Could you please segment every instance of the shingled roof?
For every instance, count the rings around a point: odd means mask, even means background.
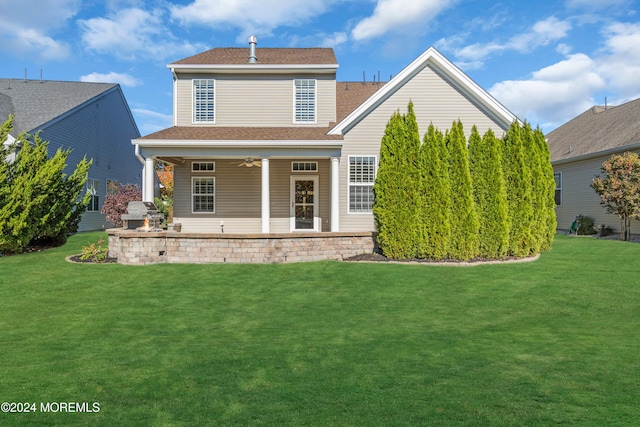
[[[223,140],[234,141],[251,141],[266,140],[275,141],[340,140],[344,138],[340,135],[327,135],[329,128],[315,127],[238,127],[188,126],[176,126],[159,131],[143,137],[140,139],[149,140],[182,140],[199,141],[206,140],[219,141]]]
[[[618,149],[623,150],[629,146],[640,144],[640,98],[625,104],[613,107],[595,106],[546,135],[552,162],[560,161],[597,153]]]
[[[337,122],[341,121],[346,117],[366,100],[381,88],[386,83],[382,82],[336,82],[336,106]]]
[[[290,65],[337,65],[337,61],[333,49],[329,48],[256,48],[257,64]],[[215,48],[169,64],[169,66],[176,65],[234,65],[247,64],[250,52],[249,48]]]
[[[0,79],[0,120],[5,121],[10,114],[14,114],[14,136],[23,131],[33,133],[52,120],[83,104],[99,95],[117,87],[117,84],[104,83],[72,82],[45,80]]]

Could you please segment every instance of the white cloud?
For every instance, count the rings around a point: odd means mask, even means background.
[[[530,79],[504,81],[496,84],[488,91],[522,119],[526,119],[535,125],[539,123],[555,126],[563,123],[589,108],[594,104],[593,93],[604,88],[606,84],[605,80],[597,73],[597,63],[585,54],[579,53],[567,57],[566,59],[533,73]]]
[[[343,32],[336,32],[326,36],[321,42],[319,46],[322,47],[335,47],[346,42],[347,40],[347,34]]]
[[[64,27],[71,18],[77,14],[81,4],[81,0],[60,0],[48,3],[46,7],[42,7],[42,2],[38,0],[2,0],[0,16],[0,51],[10,52],[15,55],[21,56],[26,58],[35,56],[44,60],[63,60],[69,57],[70,47],[63,41],[54,39],[50,33],[56,29]]]
[[[530,52],[539,47],[548,45],[553,42],[564,38],[572,27],[568,20],[561,21],[554,17],[550,17],[546,19],[536,22],[528,32],[517,34],[504,43],[494,41],[486,43],[477,43],[455,50],[455,56],[462,61],[468,61],[477,62],[482,60],[495,53],[500,53],[506,51],[516,51],[522,53]]]
[[[457,0],[378,0],[372,15],[358,22],[352,31],[351,36],[356,40],[363,40],[378,37],[390,32],[406,32],[406,26],[425,25],[446,8],[451,6],[457,2]]]
[[[95,72],[80,77],[80,81],[85,82],[94,82],[113,83],[117,83],[123,86],[128,87],[135,87],[140,85],[143,83],[141,81],[127,74],[123,74],[114,72],[106,73],[95,73]]]
[[[187,42],[177,42],[164,22],[164,13],[159,9],[148,11],[135,8],[118,10],[114,15],[78,21],[82,31],[82,39],[87,48],[98,53],[108,53],[125,60],[136,60],[142,58],[164,59],[168,57],[177,55],[186,56],[205,49],[203,45],[194,45]]]
[[[135,117],[137,124],[142,135],[147,135],[172,126],[173,122],[173,118],[171,114],[167,114],[159,113],[155,111],[143,108],[132,108],[132,112]]]
[[[624,6],[629,3],[629,0],[571,0],[567,0],[565,5],[569,8],[576,9],[585,9],[593,11],[605,9],[614,6],[620,7]]]
[[[640,24],[612,23],[603,31],[606,37],[605,48],[601,52],[605,54],[600,58],[599,63],[598,70],[610,83],[611,87],[617,89],[622,94],[620,98],[626,101],[640,96]]]
[[[258,35],[270,35],[272,30],[282,25],[297,25],[325,12],[329,9],[330,5],[339,0],[307,0],[302,3],[298,0],[196,0],[185,6],[180,5],[172,6],[171,11],[172,18],[184,24],[193,25],[227,26],[233,28],[240,28],[242,32],[237,41],[246,41],[246,37],[251,34]]]

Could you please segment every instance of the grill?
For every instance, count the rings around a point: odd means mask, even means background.
[[[134,229],[142,231],[161,231],[160,225],[161,221],[164,220],[164,215],[160,213],[154,203],[150,202],[134,201],[128,202],[127,211],[128,213],[121,216],[121,220],[127,220],[127,229]]]

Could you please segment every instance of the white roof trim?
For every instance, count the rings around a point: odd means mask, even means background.
[[[143,147],[292,147],[296,146],[313,147],[321,147],[325,148],[334,147],[338,148],[343,146],[343,141],[331,140],[237,140],[173,140],[133,139],[131,144]]]
[[[321,73],[333,73],[339,68],[339,64],[270,64],[249,63],[245,64],[168,64],[167,68],[171,69],[174,73],[178,71],[189,72],[208,72],[231,73],[240,73],[267,72],[298,72],[303,71]]]
[[[576,162],[604,156],[608,156],[622,152],[635,151],[640,149],[640,141],[635,143],[629,144],[624,146],[616,147],[596,152],[588,153],[572,157],[555,160],[551,161],[552,166],[561,165],[568,163]]]
[[[428,64],[432,64],[440,71],[476,99],[483,106],[489,109],[498,119],[502,119],[507,127],[518,118],[480,86],[433,47],[430,47],[421,55],[386,84],[333,128],[328,134],[337,135],[342,134],[347,131],[362,119],[387,98],[408,81],[420,70]]]

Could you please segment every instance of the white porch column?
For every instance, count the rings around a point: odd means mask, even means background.
[[[148,157],[145,160],[144,172],[143,185],[143,201],[148,202],[154,202],[154,163],[152,158]]]
[[[261,215],[262,233],[270,233],[270,200],[269,165],[269,158],[262,158],[261,161],[262,174],[261,199]]]
[[[339,223],[340,208],[339,205],[339,161],[340,159],[336,157],[331,157],[331,208],[330,212],[331,218],[331,228],[330,226],[332,232],[337,232],[340,230]]]

